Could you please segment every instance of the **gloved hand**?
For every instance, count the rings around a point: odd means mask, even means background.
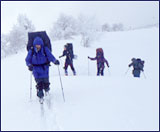
[[[88,58],[89,59],[90,59],[89,55]]]
[[[60,59],[62,56],[59,56]]]
[[[30,71],[33,71],[33,65],[29,65],[28,68]]]
[[[57,59],[54,63],[55,65],[59,65],[60,63]]]

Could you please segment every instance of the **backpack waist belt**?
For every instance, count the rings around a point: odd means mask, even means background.
[[[134,68],[134,70],[142,70],[139,68]]]
[[[48,62],[41,64],[33,64],[33,66],[41,66],[50,65],[50,63]]]

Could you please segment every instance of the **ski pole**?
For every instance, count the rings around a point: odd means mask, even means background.
[[[60,64],[64,64],[63,63],[63,61],[60,57]],[[65,68],[61,65],[62,69],[63,69]]]
[[[30,79],[30,101],[32,98],[32,72],[31,70]]]
[[[60,62],[62,65],[62,61],[60,57]]]
[[[143,72],[144,77],[146,80],[146,77],[144,71]]]
[[[111,74],[109,68],[108,69],[109,76],[111,76]]]
[[[88,77],[89,75],[89,58],[88,60]]]
[[[126,70],[125,75],[127,74],[130,67],[128,67],[127,72]]]
[[[63,88],[61,77],[59,67],[58,65],[58,69],[60,80],[62,92],[64,103],[65,101],[65,100]]]

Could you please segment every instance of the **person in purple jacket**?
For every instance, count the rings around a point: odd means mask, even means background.
[[[43,90],[47,93],[50,90],[49,85],[50,85],[49,78],[49,63],[52,62],[56,65],[58,65],[60,64],[58,60],[53,56],[49,48],[45,46],[44,47],[44,43],[41,37],[36,37],[33,42],[33,49],[30,49],[28,52],[28,54],[25,60],[28,67],[30,71],[32,71],[36,82],[37,94],[38,97],[43,100],[44,95]]]
[[[109,69],[109,63],[108,62],[104,57],[103,49],[102,48],[98,48],[97,50],[96,48],[96,57],[94,58],[92,58],[88,56],[89,59],[92,60],[97,60],[97,76],[101,75],[102,77],[104,74],[104,68],[105,68],[104,64],[105,62]]]

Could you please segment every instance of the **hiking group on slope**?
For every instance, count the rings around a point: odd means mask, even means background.
[[[28,68],[33,74],[36,82],[37,94],[38,97],[43,100],[44,95],[44,91],[46,94],[48,93],[50,89],[49,74],[49,70],[50,62],[54,63],[56,65],[60,65],[60,63],[54,56],[51,52],[52,52],[51,43],[49,38],[45,31],[41,31],[43,32],[34,32],[28,33],[28,42],[27,47],[28,53],[26,59],[26,64],[28,67]],[[64,47],[64,49],[63,53],[59,58],[66,56],[64,67],[65,74],[67,77],[68,73],[68,70],[67,72],[68,66],[70,66],[74,76],[75,74],[76,76],[76,72],[74,67],[73,64],[74,55],[73,50],[73,46],[71,43],[67,43]],[[104,76],[104,73],[105,63],[109,69],[109,64],[107,60],[105,59],[103,50],[102,48],[98,48],[97,50],[96,48],[96,57],[93,58],[88,56],[88,60],[89,59],[93,61],[96,60],[97,62],[97,76]],[[141,70],[143,72],[144,63],[145,62],[138,58],[138,59],[133,58],[131,61],[133,62],[127,66],[129,66],[129,67],[133,66],[133,71],[132,73],[134,77],[140,77]]]

